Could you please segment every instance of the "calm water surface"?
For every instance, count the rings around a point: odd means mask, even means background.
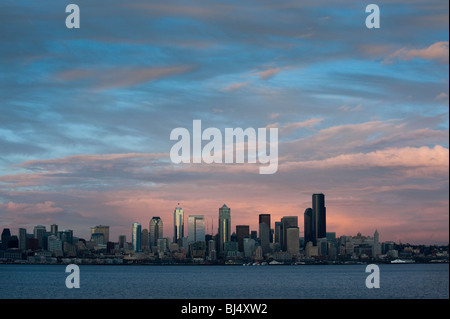
[[[334,299],[375,298],[380,299],[419,298],[432,299],[449,298],[449,264],[397,264],[395,265],[380,265],[380,289],[368,289],[365,285],[366,277],[370,274],[365,272],[366,265],[324,265],[302,266],[142,266],[134,265],[109,266],[95,265],[80,265],[80,289],[69,289],[64,285],[67,275],[64,265],[0,265],[0,299],[11,298],[77,299],[86,298],[91,299],[104,298],[145,299],[149,298],[156,299],[226,299],[230,298],[239,299]]]

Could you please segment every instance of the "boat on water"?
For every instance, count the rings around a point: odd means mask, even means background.
[[[401,259],[397,259],[399,258],[396,259],[391,261],[391,264],[408,264],[415,263],[415,261],[410,259],[405,260]]]

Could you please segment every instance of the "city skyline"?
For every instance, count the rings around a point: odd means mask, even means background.
[[[241,223],[259,231],[258,214],[271,213],[271,221],[280,221],[283,216],[298,216],[299,231],[303,232],[304,211],[311,206],[310,194],[323,192],[327,197],[327,227],[340,234],[372,233],[377,227],[381,237],[398,242],[446,244],[449,236],[449,3],[441,0],[380,2],[381,28],[366,28],[366,3],[344,0],[327,2],[287,0],[280,2],[252,0],[246,1],[137,1],[101,0],[80,4],[81,18],[79,29],[67,29],[65,23],[68,15],[57,1],[45,3],[18,0],[0,3],[1,14],[0,29],[5,30],[0,45],[0,97],[0,228],[32,228],[38,224],[56,224],[79,231],[82,237],[88,237],[92,226],[108,223],[112,234],[129,234],[132,223],[138,221],[146,228],[152,216],[160,216],[172,236],[173,209],[179,202],[187,215],[204,215],[206,227],[217,227],[216,210],[225,203],[232,208],[231,229]],[[192,128],[195,120],[200,120],[202,127],[224,132],[228,128],[278,128],[277,173],[267,175],[258,174],[264,163],[241,163],[173,163],[169,154],[174,143],[169,137],[175,128]],[[203,150],[208,141],[204,140],[196,149]]]
[[[181,222],[182,228],[179,233],[184,235],[180,238],[175,238],[174,234],[168,234],[168,229],[163,230],[163,220],[158,216],[151,217],[148,223],[149,228],[141,227],[143,223],[136,221],[132,223],[129,234],[125,233],[117,234],[117,241],[112,238],[111,242],[121,242],[121,238],[130,243],[136,252],[143,251],[142,233],[146,231],[148,244],[156,246],[158,238],[166,238],[172,243],[181,243],[180,239],[187,240],[187,244],[199,241],[204,241],[205,235],[217,236],[219,251],[225,241],[231,241],[231,235],[235,235],[240,248],[242,249],[242,240],[246,237],[250,237],[251,233],[255,232],[262,248],[263,253],[269,252],[268,244],[275,241],[280,242],[280,248],[284,251],[288,251],[288,230],[296,228],[296,237],[303,240],[304,244],[310,241],[314,247],[318,245],[318,239],[326,237],[327,231],[323,232],[327,227],[326,216],[321,222],[322,226],[314,226],[312,219],[312,208],[306,208],[302,216],[283,216],[278,220],[271,219],[271,213],[258,214],[257,228],[237,222],[235,226],[231,226],[231,209],[225,204],[218,209],[219,213],[216,217],[218,225],[223,222],[223,231],[213,227],[207,228],[205,215],[199,215],[187,214],[185,225],[184,211],[179,202],[173,211],[174,232],[178,231],[175,223]],[[101,235],[101,243],[110,242],[110,225],[97,225],[90,227],[90,237],[74,236],[90,241],[97,241],[94,235]],[[325,209],[325,193],[312,194],[312,204],[314,208]],[[31,233],[38,239],[44,235],[47,226],[42,224],[34,225]],[[66,228],[60,228],[58,224],[49,225],[51,234],[56,234],[59,228],[62,232],[70,231],[72,236],[78,233],[76,229]],[[373,231],[377,241],[396,242],[390,238],[379,240],[379,228],[375,226]],[[338,234],[332,230],[328,231],[338,236],[354,236],[354,233],[346,233]],[[18,235],[23,230],[30,234],[26,228],[20,227],[17,231]],[[314,227],[321,230],[320,235],[315,236]],[[282,229],[277,239],[278,226]],[[303,220],[303,224],[299,224],[299,220]],[[221,241],[221,236],[227,240]],[[424,243],[409,243],[419,245]],[[365,233],[358,230],[358,234]],[[308,228],[310,232],[309,237],[307,232]]]

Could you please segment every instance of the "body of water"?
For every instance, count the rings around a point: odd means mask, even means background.
[[[395,265],[383,264],[380,267],[380,288],[367,289],[365,282],[370,273],[365,273],[366,265],[323,265],[301,266],[199,266],[91,265],[80,265],[80,288],[67,289],[65,282],[68,275],[65,265],[0,265],[0,299],[106,299],[242,299],[419,299],[449,299],[449,264],[399,264]]]

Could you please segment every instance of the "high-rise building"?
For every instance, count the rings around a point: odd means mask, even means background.
[[[34,227],[33,232],[34,238],[38,239],[38,247],[41,249],[45,248],[46,244],[44,243],[44,239],[46,232],[46,227],[42,225],[38,225]]]
[[[293,227],[297,227],[298,229],[298,217],[296,216],[285,216],[281,218],[282,228],[282,235],[281,246],[283,251],[286,251],[287,249],[287,232],[288,228]]]
[[[190,215],[188,218],[188,243],[192,243],[196,242],[205,241],[205,219],[203,215]]]
[[[249,237],[249,225],[237,225],[236,228],[236,232],[238,245],[238,249],[240,252],[244,252],[244,238]]]
[[[63,242],[61,239],[54,235],[50,235],[47,240],[48,240],[48,250],[51,252],[62,251],[63,247]]]
[[[220,208],[219,209],[219,222],[218,226],[219,244],[219,252],[223,252],[224,250],[224,245],[225,243],[230,241],[231,239],[231,219],[230,208],[228,208],[225,204]]]
[[[297,227],[289,227],[286,232],[287,237],[286,248],[287,246],[286,251],[291,254],[296,256],[299,252],[299,228]]]
[[[19,228],[19,249],[24,250],[28,249],[27,248],[27,233],[25,228]]]
[[[277,244],[279,246],[281,244],[282,232],[282,225],[281,221],[277,221],[279,222],[275,222],[274,242],[274,244]]]
[[[126,239],[126,235],[119,235],[118,241],[119,247],[119,249],[121,249],[125,248]]]
[[[57,236],[58,232],[58,225],[56,224],[52,224],[51,227],[51,234]]]
[[[73,244],[73,230],[61,230],[63,231],[58,231],[57,236],[62,242],[62,243],[66,243]]]
[[[142,251],[149,251],[149,231],[147,229],[143,229],[141,232],[141,247]]]
[[[312,227],[312,219],[313,211],[311,208],[307,208],[304,213],[304,241],[305,245],[309,242],[315,243],[314,242],[315,240]]]
[[[270,229],[271,225],[270,218],[270,214],[260,214],[259,217],[259,230],[260,246],[261,244],[263,254],[269,253],[270,249]]]
[[[132,242],[133,250],[136,252],[141,252],[141,224],[136,222],[132,224]]]
[[[1,235],[1,244],[0,249],[7,249],[8,247],[8,243],[11,238],[11,233],[9,228],[4,228]]]
[[[317,238],[326,238],[326,215],[325,198],[325,194],[319,193],[321,194],[312,194],[312,209],[313,213],[312,218],[313,232],[315,229],[315,238],[317,243]]]
[[[163,222],[161,218],[159,217],[154,217],[150,220],[149,227],[149,244],[151,249],[153,246],[157,246],[157,241],[159,238],[163,238]]]
[[[107,244],[108,241],[109,243],[109,226],[99,225],[98,225],[94,227],[91,227],[91,235],[94,234],[103,234],[103,243],[100,244]]]
[[[174,211],[174,235],[173,242],[176,243],[181,243],[182,240],[184,236],[184,215],[183,210],[181,207],[177,206]]]

